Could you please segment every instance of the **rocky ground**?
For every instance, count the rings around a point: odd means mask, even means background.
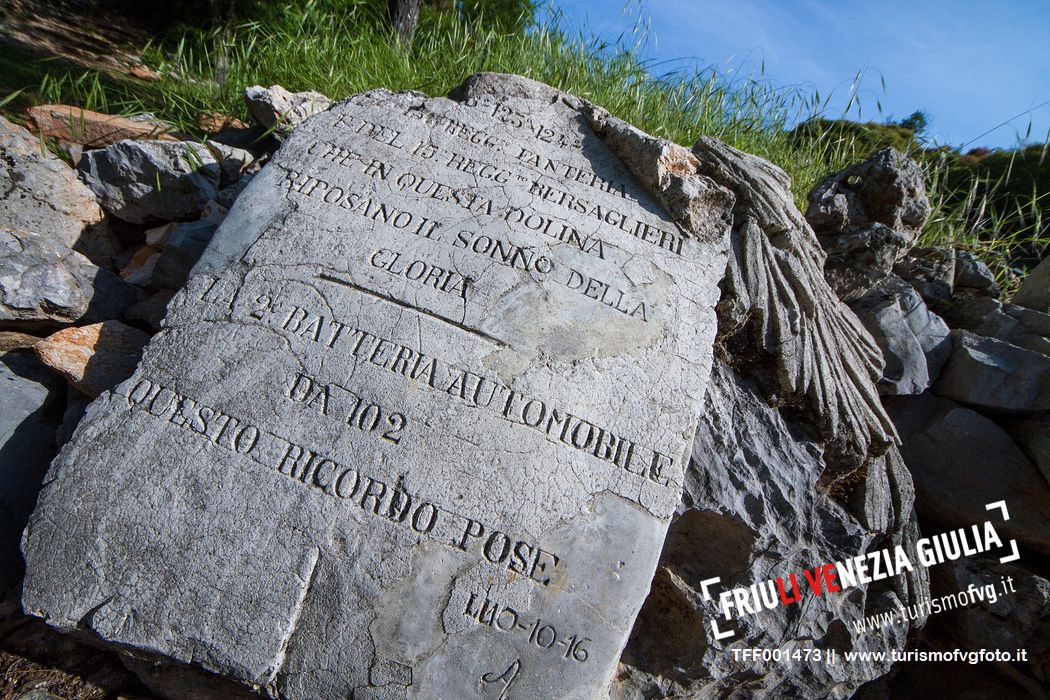
[[[786,176],[773,165],[703,138],[692,150],[703,173],[736,194],[732,253],[719,310],[718,356],[683,498],[650,594],[625,652],[615,692],[624,697],[685,697],[736,692],[776,696],[903,697],[956,687],[956,697],[1042,697],[1050,670],[1050,260],[1037,267],[1012,299],[1003,299],[988,268],[964,250],[913,247],[930,213],[920,167],[889,149],[816,185],[804,215],[793,206]],[[82,111],[67,105],[37,106],[24,115],[24,126],[0,118],[0,496],[0,582],[6,595],[0,614],[0,697],[129,698],[171,693],[167,668],[134,662],[60,634],[21,613],[19,539],[52,456],[70,438],[89,401],[131,375],[145,344],[162,326],[167,303],[181,286],[239,194],[294,125],[332,103],[317,93],[292,94],[277,86],[246,91],[254,126],[216,115],[205,143],[187,141],[164,123]],[[849,600],[771,614],[745,626],[742,642],[752,646],[780,645],[787,639],[816,640],[839,649],[1029,649],[1029,662],[982,667],[873,663],[796,673],[737,663],[709,639],[699,581],[712,570],[737,571],[743,586],[782,562],[829,562],[988,519],[985,503],[1005,497],[1011,516],[1002,531],[1020,544],[1020,560],[1000,565],[996,558],[964,559],[905,577]],[[1017,582],[1018,594],[863,636],[846,624],[884,609],[1000,579],[1008,574]]]

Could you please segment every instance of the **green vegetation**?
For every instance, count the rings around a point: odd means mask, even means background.
[[[200,113],[220,112],[248,119],[241,95],[245,86],[280,84],[292,90],[313,89],[336,98],[375,87],[443,94],[471,73],[485,70],[519,73],[588,98],[651,133],[688,145],[706,134],[773,161],[789,172],[799,204],[816,180],[888,144],[921,157],[927,168],[935,212],[922,243],[968,247],[984,257],[1007,287],[1016,284],[1014,269],[1041,256],[1049,239],[1041,214],[1047,203],[1048,164],[1039,149],[965,156],[942,150],[923,150],[914,135],[925,126],[925,115],[917,113],[895,125],[822,119],[828,103],[812,92],[774,87],[760,75],[729,79],[712,69],[659,75],[633,51],[567,35],[554,26],[536,26],[529,21],[532,3],[524,0],[433,0],[424,4],[415,38],[407,52],[394,41],[385,19],[385,3],[374,0],[305,0],[279,5],[248,0],[226,0],[230,21],[215,23],[215,13],[203,15],[198,28],[181,25],[145,49],[145,60],[165,77],[158,82],[144,82],[96,71],[75,70],[64,64],[31,62],[5,48],[0,56],[0,98],[22,89],[3,109],[11,113],[29,103],[65,102],[113,113],[151,112],[189,133],[196,133]]]
[[[927,245],[939,245],[946,241],[973,251],[997,273],[1000,284],[1011,290],[1019,284],[1022,276],[1050,252],[1050,233],[1046,222],[1050,213],[1050,162],[1047,158],[1047,144],[1008,151],[976,150],[964,155],[944,149],[925,154],[932,183],[930,189],[935,212],[919,243]]]
[[[842,119],[832,120],[812,118],[793,128],[792,133],[798,141],[800,149],[807,147],[807,141],[828,142],[834,143],[847,154],[849,160],[859,160],[882,148],[892,147],[902,152],[916,155],[921,149],[914,130],[898,124],[886,124],[874,122],[859,122]]]

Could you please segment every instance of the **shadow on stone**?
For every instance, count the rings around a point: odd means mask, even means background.
[[[11,352],[0,355],[0,563],[0,591],[7,590],[21,578],[23,567],[19,546],[22,532],[35,505],[37,494],[55,451],[55,435],[64,410],[66,389],[60,379],[48,371],[28,352]]]

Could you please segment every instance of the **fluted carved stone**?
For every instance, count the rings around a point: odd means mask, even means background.
[[[880,402],[875,383],[881,375],[883,361],[879,348],[851,311],[839,300],[825,280],[822,270],[825,256],[814,233],[792,200],[789,177],[779,167],[704,136],[692,148],[702,173],[736,194],[730,254],[720,307],[720,335],[728,347],[757,352],[771,367],[765,382],[781,402],[796,405],[810,415],[847,473],[896,442],[896,433]],[[731,353],[727,360],[757,362],[745,352]]]

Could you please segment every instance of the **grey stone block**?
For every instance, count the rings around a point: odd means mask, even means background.
[[[133,223],[144,223],[154,220],[178,220],[194,218],[217,196],[221,169],[209,149],[199,143],[152,140],[124,140],[102,149],[87,151],[78,166],[80,177],[95,194],[104,209],[121,219]]]
[[[468,81],[453,100],[377,90],[355,96],[304,122],[238,198],[129,380],[95,400],[55,462],[23,545],[29,563],[22,604],[57,627],[85,629],[105,642],[195,665],[281,697],[595,697],[605,693],[638,610],[648,592],[666,530],[679,501],[692,438],[709,378],[733,197],[697,171],[688,150],[648,136],[575,98],[519,77],[489,75]]]

